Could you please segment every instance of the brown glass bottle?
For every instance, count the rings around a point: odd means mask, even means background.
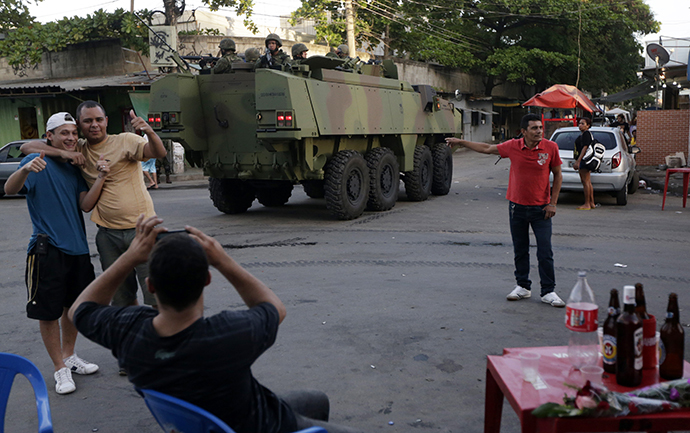
[[[616,321],[620,314],[620,306],[618,292],[616,289],[612,289],[611,291],[608,309],[608,315],[603,325],[603,339],[602,343],[603,365],[605,371],[609,373],[616,373],[616,357],[617,353],[616,332]]]
[[[669,297],[666,320],[660,331],[660,344],[661,354],[659,366],[659,373],[662,378],[668,380],[683,378],[684,358],[684,331],[679,322],[679,312],[677,294],[671,293]]]
[[[646,310],[646,302],[642,284],[638,282],[635,286],[635,301],[636,305],[635,308],[635,312],[642,321],[646,320],[650,318]]]
[[[617,344],[616,371],[616,383],[622,386],[632,387],[637,386],[641,383],[643,362],[642,356],[643,338],[642,322],[635,312],[635,286],[624,286],[624,308],[617,320],[616,326]]]

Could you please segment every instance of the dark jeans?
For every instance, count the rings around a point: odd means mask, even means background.
[[[544,219],[545,213],[543,209],[546,205],[540,206],[526,206],[510,202],[509,209],[510,226],[514,250],[515,276],[518,285],[531,291],[531,281],[529,277],[530,266],[529,249],[530,240],[529,235],[530,224],[536,240],[538,265],[542,296],[554,291],[555,285],[555,277],[553,255],[551,243],[552,225],[551,219]]]
[[[278,395],[279,397],[291,407],[295,415],[298,430],[305,429],[314,426],[323,427],[329,433],[362,433],[362,431],[357,429],[333,424],[328,422],[329,414],[329,400],[325,393],[318,391],[304,390],[300,390]]]

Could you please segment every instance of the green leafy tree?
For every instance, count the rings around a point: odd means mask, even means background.
[[[29,25],[35,20],[30,14],[27,3],[21,0],[0,0],[0,28],[4,31]],[[42,0],[37,0],[30,3],[37,3]]]
[[[657,31],[659,27],[647,5],[641,0],[468,0],[426,1],[358,0],[356,4],[357,42],[375,45],[375,40],[384,41],[397,56],[454,67],[484,77],[485,93],[490,96],[496,86],[506,82],[535,86],[539,91],[555,83],[576,84],[591,91],[614,91],[634,83],[642,59],[639,54],[640,47],[635,37]],[[302,7],[293,14],[293,19],[301,17],[314,18],[317,22],[317,35],[332,44],[345,38],[344,16],[340,4],[324,0],[303,0]]]

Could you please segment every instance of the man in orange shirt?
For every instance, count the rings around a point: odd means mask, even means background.
[[[529,277],[529,227],[531,226],[537,242],[537,255],[541,289],[541,301],[554,307],[564,307],[566,303],[555,293],[555,277],[553,255],[551,244],[552,226],[551,220],[556,214],[556,205],[562,182],[561,161],[557,144],[549,140],[543,138],[543,125],[540,117],[533,114],[526,114],[521,121],[521,129],[522,137],[509,140],[497,145],[450,138],[446,138],[448,145],[459,144],[480,153],[496,155],[510,159],[509,183],[506,197],[509,201],[509,219],[514,251],[515,276],[517,285],[507,296],[508,300],[515,301],[531,297],[531,281]],[[549,177],[553,173],[553,191],[551,191]]]

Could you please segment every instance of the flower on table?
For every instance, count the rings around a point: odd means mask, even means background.
[[[678,409],[682,407],[690,407],[690,379],[680,379],[650,386],[626,393],[612,392],[605,387],[592,385],[589,381],[581,388],[566,384],[567,387],[575,389],[577,394],[573,397],[564,394],[563,405],[553,402],[542,404],[531,413],[537,417],[563,417],[586,416],[624,416],[630,414],[645,414]]]

